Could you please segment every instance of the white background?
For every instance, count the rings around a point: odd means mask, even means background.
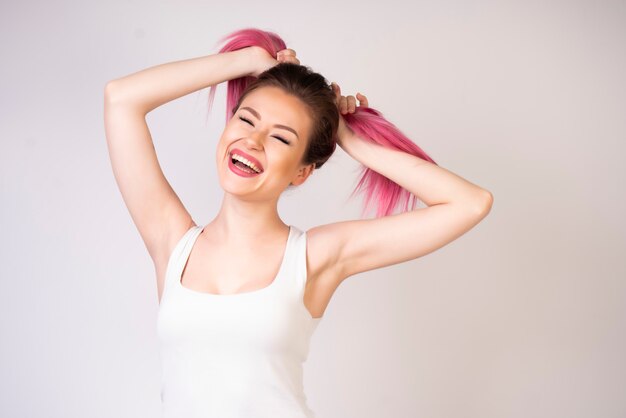
[[[460,239],[423,258],[350,277],[336,292],[313,338],[305,372],[305,387],[310,406],[320,418],[419,417],[437,418],[626,417],[626,298],[624,166],[626,131],[626,7],[624,1],[314,1],[201,2],[197,1],[4,1],[0,7],[0,171],[1,175],[0,236],[0,417],[160,417],[160,369],[156,331],[157,295],[154,267],[116,187],[107,152],[103,123],[103,90],[107,81],[162,63],[216,53],[222,36],[248,26],[278,33],[303,63],[341,85],[343,94],[365,93],[370,103],[443,167],[492,192],[495,201],[489,216]],[[164,174],[199,225],[216,215],[222,195],[214,168],[214,147],[223,129],[226,85],[219,85],[213,112],[207,119],[207,88],[151,111],[147,118]],[[359,217],[362,199],[346,200],[358,180],[359,165],[340,149],[299,189],[285,193],[278,206],[284,221],[302,228]]]

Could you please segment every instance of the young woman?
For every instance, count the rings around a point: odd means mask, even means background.
[[[308,408],[302,385],[302,364],[307,359],[309,340],[337,287],[347,278],[358,273],[415,259],[446,245],[476,225],[491,210],[491,193],[424,159],[362,139],[343,119],[358,110],[354,96],[343,97],[338,85],[329,86],[324,77],[301,65],[293,49],[284,48],[275,56],[257,45],[226,52],[155,66],[108,83],[105,89],[105,132],[114,175],[126,205],[156,268],[159,307],[158,330],[163,364],[162,397],[165,417],[311,417],[315,414]],[[247,76],[256,80],[241,93],[216,147],[215,165],[224,194],[219,212],[209,223],[198,227],[161,171],[144,116],[160,105],[200,89]],[[325,224],[303,231],[282,221],[276,207],[283,190],[303,184],[333,153],[337,144],[356,160],[419,197],[428,207],[395,215]],[[362,109],[368,107],[367,97],[357,94]]]

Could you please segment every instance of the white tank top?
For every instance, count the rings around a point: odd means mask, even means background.
[[[290,226],[288,240],[278,274],[270,285],[255,291],[221,295],[192,290],[182,285],[181,276],[194,243],[204,227],[194,226],[187,231],[175,246],[167,265],[164,287],[158,312],[157,328],[162,366],[161,395],[164,418],[311,418],[316,416],[308,406],[303,387],[303,364],[308,356],[310,338],[322,318],[313,318],[303,302],[306,279],[306,233],[294,226]]]

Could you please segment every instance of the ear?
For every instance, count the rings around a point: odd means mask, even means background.
[[[308,165],[301,167],[298,171],[296,175],[292,180],[290,184],[296,186],[298,186],[304,183],[307,179],[313,172],[315,168],[315,163],[313,163]]]

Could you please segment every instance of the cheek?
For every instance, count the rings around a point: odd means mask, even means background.
[[[290,158],[287,158],[275,164],[277,171],[279,171],[285,175],[290,175],[296,172],[298,168],[297,163],[296,161]]]
[[[228,144],[222,140],[216,144],[215,155],[216,168],[217,167],[219,167],[224,164],[228,162]]]

